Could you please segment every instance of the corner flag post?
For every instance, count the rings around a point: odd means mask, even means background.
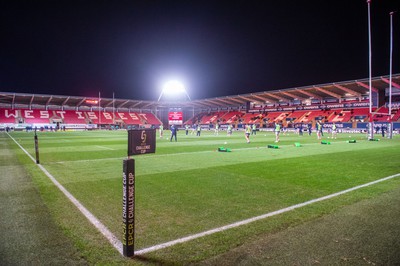
[[[128,130],[128,158],[123,160],[123,209],[122,213],[123,223],[123,256],[130,257],[134,256],[135,228],[135,160],[129,156],[150,153],[155,153],[156,129],[137,129],[135,130]]]
[[[40,163],[39,158],[39,152],[38,141],[38,137],[36,132],[36,128],[35,130],[34,140],[35,146],[35,150],[36,160],[36,164],[39,164]]]
[[[135,200],[135,163],[134,159],[129,158],[123,161],[123,216],[123,255],[129,257],[134,256],[134,240]]]

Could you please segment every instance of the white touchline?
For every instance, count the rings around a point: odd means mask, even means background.
[[[59,190],[63,192],[64,194],[79,210],[107,239],[121,255],[123,254],[122,243],[108,228],[104,225],[88,210],[84,206],[67,190],[40,164],[37,165],[56,186]],[[7,134],[28,156],[35,164],[37,162],[12,136],[7,133]]]
[[[273,216],[287,212],[308,205],[335,197],[352,191],[372,185],[381,182],[400,176],[400,173],[390,176],[358,186],[325,196],[288,207],[262,215],[251,218],[234,223],[192,235],[178,239],[160,244],[150,247],[135,251],[135,255],[140,255],[172,246],[177,244],[182,243],[216,233],[221,232],[226,230],[244,225]]]
[[[209,235],[244,225],[276,215],[280,214],[318,202],[322,201],[362,188],[400,176],[400,173],[386,177],[341,191],[325,196],[301,203],[287,207],[282,209],[258,216],[220,227],[192,235],[142,249],[134,252],[135,255],[141,255],[176,245],[177,244],[186,242]],[[112,233],[71,194],[41,165],[37,165],[67,197],[84,215],[110,242],[118,251],[121,254],[123,254],[122,247],[122,242],[117,239]],[[11,136],[7,133],[10,138],[31,158],[33,162],[36,162],[34,158]]]

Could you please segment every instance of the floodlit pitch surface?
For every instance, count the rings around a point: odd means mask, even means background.
[[[367,141],[364,134],[338,134],[338,139],[328,139],[326,132],[324,140],[330,141],[332,145],[321,145],[315,134],[300,136],[294,134],[282,135],[279,149],[268,149],[267,144],[275,144],[273,132],[262,132],[250,137],[251,143],[247,145],[243,132],[235,132],[229,138],[224,131],[215,137],[213,131],[203,131],[201,137],[193,135],[184,136],[184,131],[178,131],[178,142],[170,142],[166,130],[163,139],[158,139],[156,153],[134,157],[136,161],[136,234],[135,249],[139,250],[173,240],[244,220],[337,192],[389,176],[400,173],[400,137],[395,135],[393,140]],[[123,131],[91,131],[87,132],[39,132],[40,162],[62,185],[118,237],[122,239],[122,161],[127,155],[127,133]],[[262,234],[279,230],[332,212],[341,207],[382,192],[400,184],[396,178],[383,185],[374,186],[284,214],[151,253],[145,255],[148,259],[164,262],[194,262],[215,256]],[[12,136],[34,157],[33,132],[12,132]],[[232,152],[216,152],[220,146],[230,148]],[[302,147],[295,147],[294,142],[300,142]],[[351,139],[356,139],[357,143],[346,143]],[[54,207],[69,203],[57,202]],[[75,230],[66,224],[66,231]],[[89,241],[82,236],[81,244]],[[29,171],[39,171],[32,166]]]

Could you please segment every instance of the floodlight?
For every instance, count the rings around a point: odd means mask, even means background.
[[[190,98],[186,91],[185,87],[180,81],[174,80],[170,80],[172,81],[169,81],[164,85],[161,93],[158,99],[159,102],[160,100],[160,99],[164,94],[169,95],[176,95],[185,94],[188,98],[190,101]]]
[[[174,80],[170,81],[169,81],[165,84],[163,89],[164,93],[173,94],[177,93],[181,93],[185,91],[184,85],[181,82]]]

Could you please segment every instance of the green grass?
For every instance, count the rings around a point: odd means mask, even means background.
[[[365,141],[365,135],[351,134],[340,134],[337,140],[325,138],[332,145],[321,145],[315,136],[298,136],[293,134],[281,137],[278,149],[267,149],[267,144],[274,144],[273,133],[260,133],[256,136],[251,136],[251,144],[246,144],[242,131],[228,137],[223,133],[216,137],[210,132],[203,131],[201,137],[183,135],[182,130],[178,135],[178,142],[170,142],[165,139],[158,139],[156,154],[136,156],[136,250],[204,231],[273,211],[395,174],[400,173],[400,139],[397,135],[393,140],[382,139],[378,142]],[[132,261],[121,258],[91,226],[23,153],[15,145],[15,151],[32,176],[52,214],[64,230],[75,242],[89,262],[118,263],[154,262],[167,263],[190,263],[204,260],[230,250],[257,236],[281,230],[333,212],[343,207],[380,194],[399,186],[397,180],[367,188],[324,202],[238,228],[145,255],[139,260]],[[88,132],[58,132],[38,133],[40,149],[40,162],[53,176],[116,235],[121,239],[122,187],[122,161],[127,152],[127,133],[123,131],[92,131]],[[34,157],[33,133],[13,132],[12,136]],[[216,152],[220,146],[233,149],[230,153]],[[357,139],[357,144],[346,143],[350,139]],[[293,142],[300,142],[303,147],[295,147]]]
[[[85,260],[81,259],[78,251],[73,245],[72,241],[60,230],[53,220],[46,205],[44,204],[38,191],[23,166],[19,165],[16,156],[11,152],[7,141],[8,137],[4,134],[0,134],[0,211],[0,265],[59,265],[63,264],[72,265],[85,265]]]
[[[398,185],[394,190],[371,199],[358,202],[342,208],[336,212],[325,216],[282,231],[258,237],[256,240],[248,242],[221,255],[202,262],[201,265],[311,265],[315,264],[326,265],[398,265],[400,258],[399,248],[400,244],[400,223],[399,219],[400,215],[400,188]]]

